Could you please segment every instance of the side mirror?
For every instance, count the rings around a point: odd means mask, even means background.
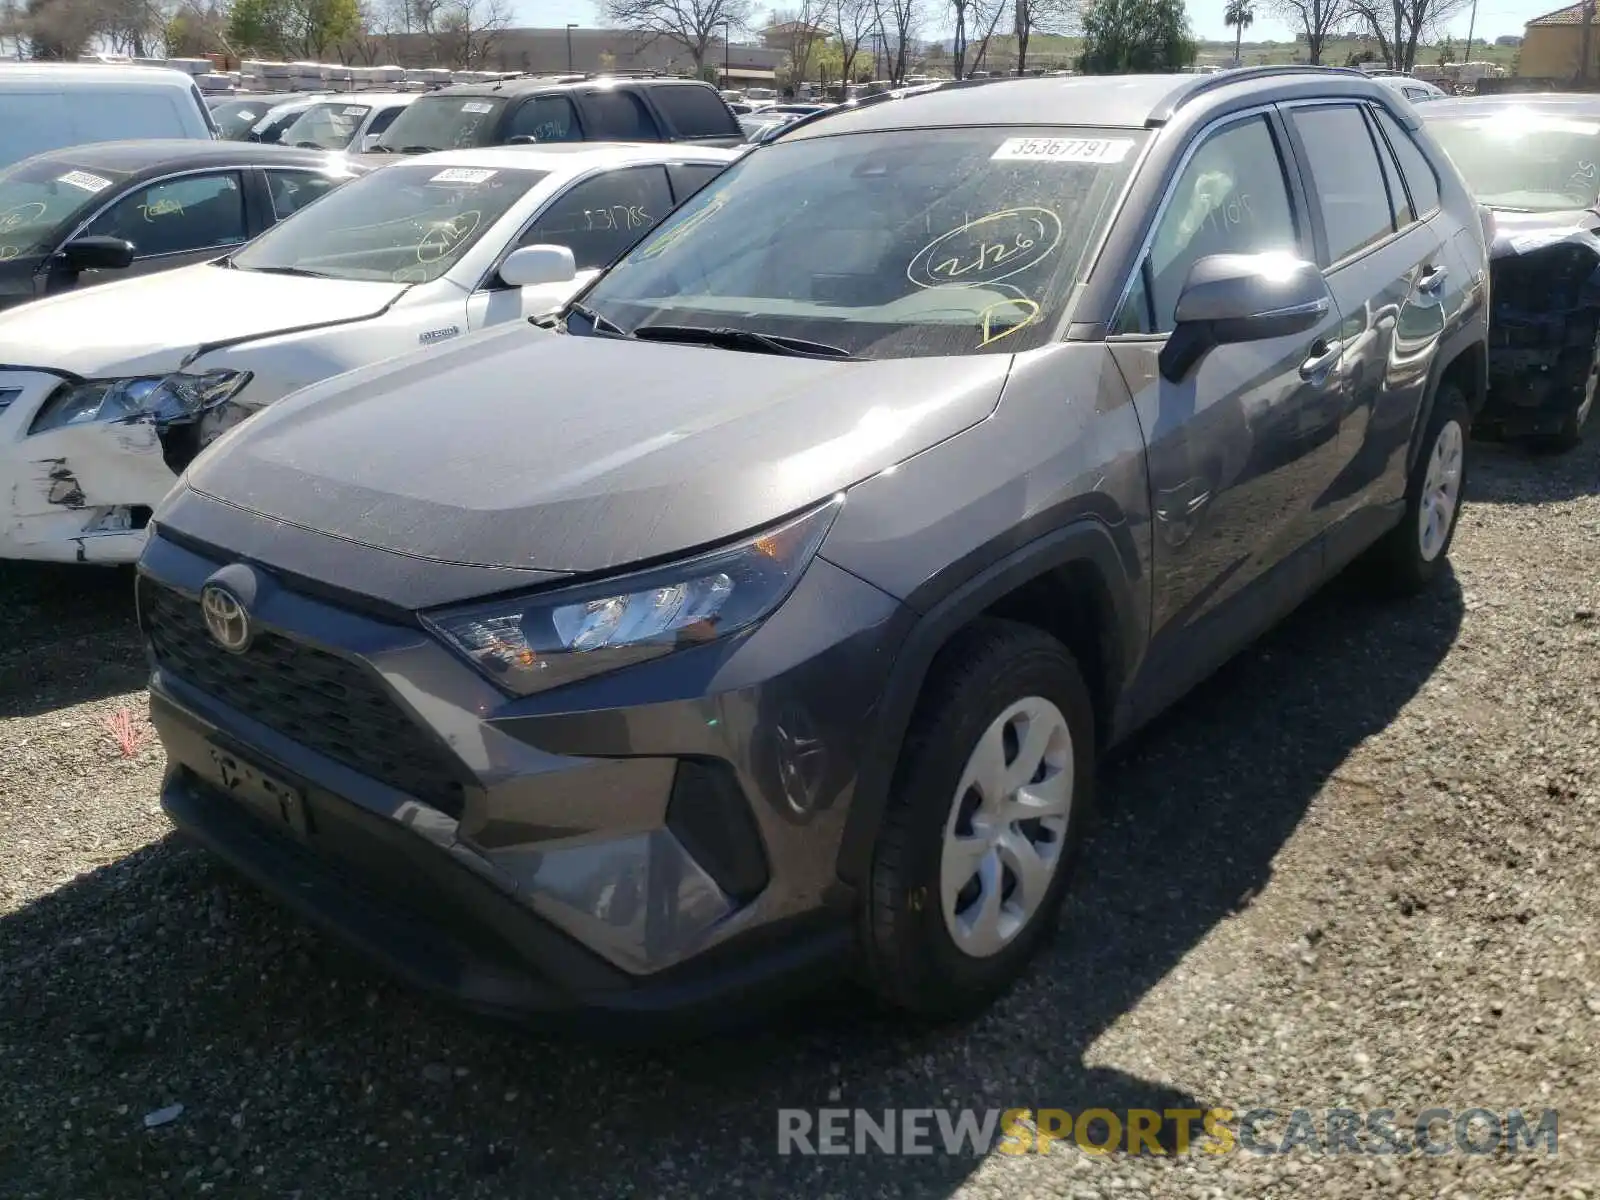
[[[528,145],[537,144],[537,140],[535,136],[528,134],[517,134],[506,139],[505,145]]]
[[[110,270],[126,269],[132,264],[135,254],[135,245],[124,239],[107,236],[84,236],[67,243],[60,252],[60,257],[68,270],[74,273],[91,269]]]
[[[536,244],[514,250],[503,262],[498,273],[500,280],[510,287],[523,287],[570,282],[576,278],[577,273],[574,256],[568,247],[548,244]]]
[[[1196,260],[1180,293],[1175,312],[1175,327],[1159,357],[1161,375],[1170,382],[1179,383],[1209,350],[1221,345],[1288,336],[1313,329],[1330,311],[1332,303],[1320,267],[1282,252],[1255,254],[1218,254]]]
[[[360,150],[363,154],[372,152],[376,149],[380,142],[381,134],[370,133],[363,136],[361,141]]]

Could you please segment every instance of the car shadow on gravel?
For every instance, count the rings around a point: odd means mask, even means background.
[[[1416,695],[1455,640],[1464,605],[1453,576],[1423,598],[1387,605],[1368,600],[1353,580],[1338,581],[1147,731],[1103,774],[1103,816],[1068,904],[1065,931],[1024,983],[989,1015],[965,1027],[921,1031],[876,1013],[848,988],[831,988],[755,1028],[688,1045],[643,1050],[537,1037],[468,1020],[446,1006],[409,994],[282,913],[173,836],[55,891],[0,922],[0,1194],[144,1194],[146,1180],[237,1195],[948,1195],[978,1167],[975,1156],[779,1156],[779,1108],[1202,1108],[1238,1098],[1191,1094],[1126,1070],[1084,1064],[1097,1039],[1175,969],[1192,947],[1271,884],[1273,860],[1340,763]],[[175,1103],[185,1107],[172,1123],[146,1131],[141,1116]]]
[[[1566,453],[1545,453],[1516,442],[1474,440],[1467,492],[1468,502],[1533,505],[1593,495],[1600,490],[1600,417],[1591,422],[1586,440]]]
[[[132,569],[11,562],[0,565],[0,718],[29,716],[144,688],[148,671],[135,616]]]

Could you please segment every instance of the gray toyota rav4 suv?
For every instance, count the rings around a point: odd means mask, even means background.
[[[688,1015],[842,965],[899,1008],[936,1018],[974,1012],[1012,982],[1053,926],[1089,814],[1097,759],[1361,554],[1382,586],[1416,589],[1441,573],[1462,499],[1470,422],[1485,388],[1484,226],[1458,175],[1395,93],[1352,72],[1248,69],[1209,76],[1031,79],[951,86],[797,123],[686,202],[549,327],[495,330],[322,382],[237,427],[202,455],[157,513],[138,579],[139,615],[153,655],[152,714],[171,761],[162,799],[173,820],[270,891],[417,982],[489,1012]]]

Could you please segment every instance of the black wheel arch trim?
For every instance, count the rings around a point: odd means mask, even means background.
[[[1129,547],[1120,546],[1117,532],[1096,516],[1082,516],[999,557],[928,603],[920,593],[908,599],[918,613],[900,646],[878,708],[871,750],[861,764],[839,851],[836,872],[841,885],[858,895],[867,887],[876,839],[885,813],[904,738],[933,662],[950,637],[1011,592],[1050,572],[1082,563],[1095,571],[1107,593],[1116,628],[1109,631],[1115,656],[1104,665],[1109,691],[1107,713],[1112,711],[1143,647],[1147,631],[1139,625],[1142,608],[1135,600],[1134,589],[1140,575],[1129,570]]]
[[[1418,412],[1407,455],[1406,468],[1408,478],[1422,450],[1422,442],[1432,417],[1434,406],[1443,377],[1462,357],[1476,351],[1483,356],[1475,371],[1476,383],[1472,393],[1466,397],[1470,414],[1475,417],[1483,410],[1487,396],[1488,349],[1486,333],[1488,323],[1478,314],[1463,327],[1458,329],[1442,343],[1430,372],[1428,385]]]

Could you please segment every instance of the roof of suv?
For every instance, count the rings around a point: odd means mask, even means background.
[[[709,84],[699,80],[669,76],[600,74],[596,75],[564,74],[516,76],[490,82],[450,85],[427,94],[437,96],[518,96],[536,92],[604,83],[610,85],[624,83],[654,87],[661,86],[690,86],[710,88]]]
[[[806,117],[780,133],[781,140],[876,130],[984,125],[1142,127],[1163,124],[1181,107],[1203,96],[1232,98],[1241,92],[1296,91],[1312,94],[1341,94],[1391,97],[1392,93],[1353,69],[1289,66],[1235,69],[1212,74],[1182,74],[1008,78],[976,80],[907,90],[894,104],[895,92]]]

